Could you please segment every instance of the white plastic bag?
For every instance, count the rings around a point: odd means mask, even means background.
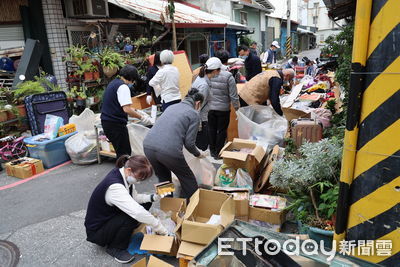
[[[194,174],[196,178],[198,185],[204,187],[211,188],[214,184],[214,178],[216,174],[216,170],[213,164],[206,158],[198,158],[194,156],[184,148],[183,153],[187,163]]]
[[[238,126],[239,138],[246,139],[255,140],[260,145],[266,148],[273,146],[282,142],[287,131],[288,123],[285,117],[279,115],[275,112],[271,106],[257,105],[253,105],[240,108],[237,112],[238,120]]]
[[[44,129],[44,133],[46,137],[52,140],[53,139],[57,137],[59,128],[64,124],[63,118],[61,117],[49,114],[47,114],[45,120]]]
[[[144,126],[135,123],[131,123],[127,125],[129,136],[130,146],[131,144],[132,155],[144,155],[143,142],[150,129]]]
[[[80,164],[78,165],[86,164],[90,164],[96,162],[97,160],[96,140],[86,137],[84,133],[78,133],[66,139],[65,144],[66,150],[74,164]]]
[[[241,168],[239,168],[236,173],[236,187],[241,188],[247,188],[253,191],[253,181],[251,177],[248,172]]]
[[[94,131],[94,125],[96,117],[94,112],[87,108],[78,116],[76,115],[71,116],[69,120],[69,123],[74,123],[76,127],[77,132]]]

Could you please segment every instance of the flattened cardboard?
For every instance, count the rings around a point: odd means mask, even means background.
[[[228,142],[222,149],[220,155],[223,159],[224,164],[234,168],[242,168],[247,170],[252,178],[254,179],[260,163],[261,163],[266,153],[263,147],[257,146],[256,142],[249,140],[235,138],[232,142]],[[237,149],[239,150],[243,148],[247,148],[252,149],[252,153],[236,152],[230,150]]]
[[[235,210],[235,203],[233,199],[224,193],[203,189],[199,189],[193,194],[187,207],[181,229],[181,240],[201,244],[207,244],[221,232],[223,228],[229,224],[234,220]],[[217,215],[221,215],[221,225],[210,225],[206,223],[213,214]]]
[[[282,108],[284,115],[288,122],[289,122],[294,119],[303,118],[311,118],[311,113],[307,113],[301,110],[294,109],[290,108]]]
[[[178,251],[177,256],[178,258],[183,257],[194,257],[202,251],[206,246],[188,242],[182,241]]]
[[[266,166],[262,172],[261,176],[260,177],[256,182],[254,188],[255,192],[259,192],[267,185],[268,181],[273,169],[274,164],[278,157],[279,151],[279,147],[277,144],[272,150],[268,157],[267,161],[266,162]]]
[[[147,260],[145,256],[144,258],[143,258],[137,262],[131,265],[131,267],[146,267],[147,263]]]

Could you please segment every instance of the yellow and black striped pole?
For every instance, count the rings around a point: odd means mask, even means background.
[[[292,54],[291,38],[291,36],[288,36],[286,40],[285,46],[286,52],[286,58],[290,58]]]
[[[335,236],[337,249],[340,250],[340,241],[354,241],[357,245],[354,251],[359,251],[360,241],[372,241],[374,245],[371,255],[353,253],[356,257],[386,266],[397,266],[400,262],[400,106],[400,0],[358,0],[357,5],[354,37],[353,58],[348,111],[342,167]]]

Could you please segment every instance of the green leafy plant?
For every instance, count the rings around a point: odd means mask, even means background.
[[[100,59],[100,63],[103,67],[107,67],[111,69],[115,68],[119,68],[118,69],[124,66],[124,59],[121,54],[118,53],[108,47],[107,47],[103,49],[101,53],[97,54]]]
[[[17,85],[17,89],[13,91],[14,95],[14,102],[18,104],[22,104],[23,102],[24,97],[34,94],[37,94],[46,92],[46,91],[42,84],[38,81],[25,81]]]
[[[73,45],[66,49],[66,51],[67,55],[66,60],[72,61],[76,61],[81,60],[86,56],[89,56],[89,52],[86,46],[78,46],[80,45],[75,46]]]
[[[253,41],[252,39],[245,35],[241,35],[239,40],[241,45],[245,45],[249,47]]]
[[[337,202],[339,194],[339,186],[338,184],[332,185],[334,184],[328,184],[329,189],[325,191],[321,189],[321,192],[323,192],[320,196],[322,203],[319,204],[318,208],[319,212],[323,217],[327,218],[331,218],[332,216],[335,212],[337,204]]]

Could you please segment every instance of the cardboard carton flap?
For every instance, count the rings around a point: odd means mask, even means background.
[[[166,253],[170,253],[173,246],[174,238],[175,237],[170,236],[150,235],[145,234],[140,248],[141,250],[156,251]]]
[[[256,146],[253,151],[252,154],[256,159],[259,164],[263,159],[266,153],[266,152],[263,147],[259,146]]]
[[[202,251],[206,246],[207,245],[201,245],[184,241],[182,241],[178,251],[178,255],[182,255],[194,257]]]
[[[137,262],[132,265],[131,267],[146,267],[147,264],[146,257],[143,258]]]
[[[214,225],[203,223],[189,221],[185,220],[182,225],[182,230],[181,239],[184,241],[192,242],[197,244],[201,244],[205,245],[212,241],[222,230],[222,226],[218,225]]]
[[[233,143],[241,144],[252,145],[256,146],[256,142],[255,141],[246,139],[234,138]]]
[[[229,225],[234,220],[235,214],[235,202],[232,197],[229,197],[223,204],[221,208],[221,213],[220,211],[221,219],[221,224],[225,227]]]
[[[221,153],[221,157],[226,158],[234,159],[242,161],[246,161],[249,154],[248,153],[238,152],[228,151],[224,151]]]
[[[149,261],[147,267],[173,267],[173,265],[169,264],[162,260],[161,260],[158,258],[154,256],[150,256]]]
[[[187,206],[185,216],[184,214],[184,219],[188,219],[191,215],[192,216],[196,208],[199,203],[200,197],[200,189],[199,189],[191,196],[189,205]]]

